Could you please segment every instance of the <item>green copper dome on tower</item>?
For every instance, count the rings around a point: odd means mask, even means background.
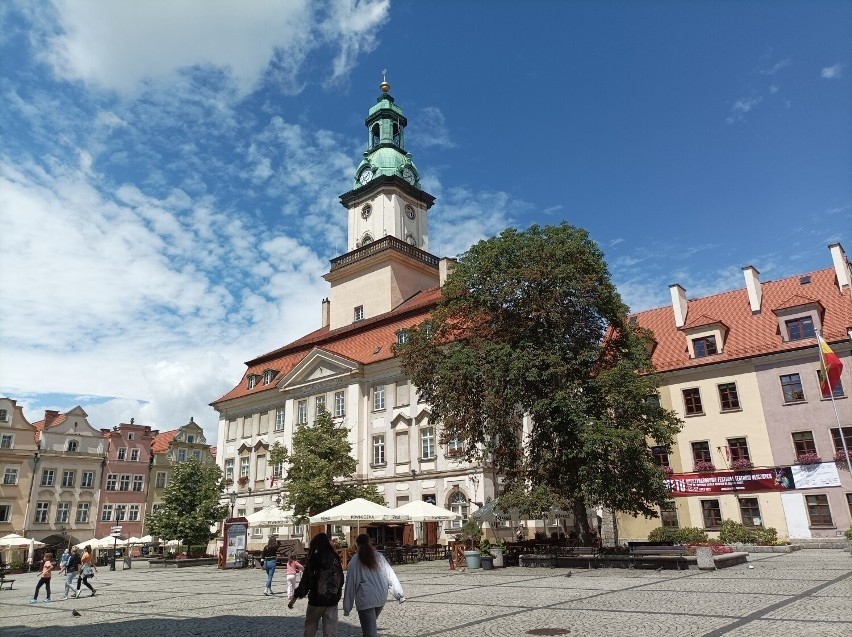
[[[395,104],[394,98],[389,94],[390,85],[386,80],[386,71],[385,78],[380,86],[381,93],[375,105],[371,108],[365,121],[368,132],[368,145],[363,158],[356,171],[353,189],[367,185],[370,181],[379,176],[396,176],[402,178],[412,186],[420,188],[419,174],[411,159],[411,154],[405,151],[404,140],[404,130],[407,125],[407,120],[399,106]]]

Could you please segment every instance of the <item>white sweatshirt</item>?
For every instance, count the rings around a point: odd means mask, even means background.
[[[403,589],[395,573],[381,553],[376,552],[377,567],[374,571],[361,565],[357,555],[353,556],[348,564],[344,593],[343,605],[344,615],[348,615],[354,604],[358,610],[362,610],[384,606],[389,588],[396,599],[401,602],[405,600]]]

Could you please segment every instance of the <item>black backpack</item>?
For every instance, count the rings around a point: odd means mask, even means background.
[[[337,555],[327,555],[319,567],[312,569],[311,576],[312,580],[308,597],[310,604],[316,606],[334,606],[338,604],[342,596],[344,580],[341,562]]]

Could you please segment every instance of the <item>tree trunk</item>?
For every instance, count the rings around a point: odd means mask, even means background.
[[[592,536],[588,518],[587,510],[585,501],[580,498],[576,498],[573,502],[573,509],[575,524],[578,530],[579,540],[580,545],[587,546],[592,544]]]

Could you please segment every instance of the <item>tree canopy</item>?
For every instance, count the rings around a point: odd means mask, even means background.
[[[227,515],[228,507],[219,503],[224,486],[221,469],[213,463],[202,463],[193,458],[175,465],[170,481],[166,487],[162,507],[149,519],[148,532],[163,539],[177,539],[189,546],[205,545],[217,535],[210,529]]]
[[[433,420],[441,425],[442,442],[458,438],[469,460],[483,459],[507,478],[506,499],[520,502],[533,495],[538,502],[549,497],[552,505],[573,509],[583,537],[588,537],[587,505],[602,505],[637,514],[655,515],[654,506],[668,499],[662,473],[649,454],[647,439],[669,447],[681,422],[655,400],[658,386],[650,357],[651,335],[627,320],[628,310],[612,283],[603,255],[586,231],[564,223],[557,226],[533,226],[524,232],[509,228],[499,236],[479,242],[461,257],[443,289],[443,297],[428,321],[411,332],[407,344],[396,347],[404,369],[430,405]]]
[[[358,497],[385,505],[384,499],[378,492],[375,486],[358,484],[352,481],[358,463],[351,454],[352,446],[348,439],[348,429],[336,425],[331,415],[323,409],[317,416],[313,424],[296,427],[292,441],[292,453],[288,454],[285,448],[275,456],[291,464],[282,482],[286,495],[287,505],[293,508],[296,517],[301,518],[316,514]]]

